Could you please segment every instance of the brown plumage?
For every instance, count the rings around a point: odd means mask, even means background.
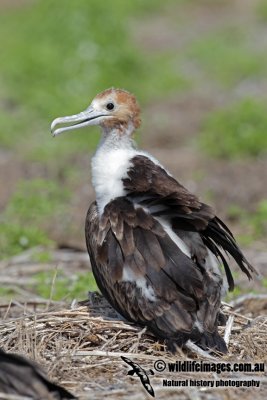
[[[149,154],[136,149],[132,139],[133,130],[140,125],[139,108],[133,95],[118,89],[109,89],[96,97],[86,111],[75,116],[58,118],[52,124],[53,135],[81,126],[100,125],[102,129],[102,138],[92,162],[92,178],[97,200],[90,207],[86,218],[85,233],[87,246],[95,278],[100,290],[117,311],[127,319],[143,326],[147,326],[158,338],[165,340],[171,350],[175,351],[177,345],[182,346],[190,339],[203,348],[227,352],[226,344],[218,333],[217,327],[224,319],[220,310],[223,282],[217,260],[223,264],[230,291],[234,286],[234,281],[224,252],[232,257],[249,279],[255,271],[243,255],[229,229],[216,215],[211,207],[203,203],[180,184]],[[55,129],[58,124],[70,124],[62,128]]]
[[[2,394],[17,395],[36,400],[52,400],[75,399],[75,397],[64,388],[49,381],[44,373],[39,366],[26,358],[16,354],[7,353],[0,349],[0,399]]]

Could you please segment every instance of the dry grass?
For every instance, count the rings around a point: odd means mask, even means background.
[[[108,395],[110,399],[126,398],[131,399],[149,398],[139,382],[139,378],[127,376],[128,366],[120,359],[123,355],[137,362],[147,371],[153,368],[155,360],[162,359],[169,361],[195,359],[204,360],[205,356],[191,351],[181,352],[174,356],[166,352],[164,345],[140,328],[120,320],[115,312],[99,294],[90,294],[89,300],[80,304],[74,303],[68,309],[59,303],[30,301],[26,304],[14,303],[1,305],[0,344],[5,350],[23,354],[37,361],[47,371],[49,378],[64,386],[82,399],[92,398],[101,399]],[[267,316],[253,317],[251,313],[247,316],[226,305],[224,310],[228,317],[227,329],[221,327],[221,332],[229,342],[229,352],[227,356],[222,357],[220,361],[245,362],[267,361]],[[193,388],[162,388],[162,378],[179,380],[190,379],[251,379],[253,374],[235,373],[223,373],[219,375],[212,373],[156,373],[150,379],[158,399],[176,397],[178,389],[182,399],[200,399],[204,398],[217,399],[234,399],[240,397],[240,392],[244,398],[263,398],[263,394],[267,387],[267,375],[254,373],[254,379],[262,380],[260,389],[209,389],[203,388],[197,391]],[[240,310],[246,299],[236,304],[236,309]],[[256,304],[260,298],[256,296],[253,300]],[[260,296],[261,302],[265,296]]]

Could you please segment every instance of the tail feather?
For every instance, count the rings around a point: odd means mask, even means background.
[[[246,274],[249,279],[252,279],[252,274],[257,274],[257,271],[253,267],[247,260],[239,248],[231,232],[222,221],[218,217],[214,217],[209,223],[207,227],[201,234],[203,241],[210,250],[214,253],[216,257],[220,259],[223,263],[227,278],[229,287],[229,290],[233,290],[234,284],[233,278],[228,263],[220,250],[220,248],[232,256],[242,271]]]
[[[219,352],[225,354],[228,352],[227,346],[223,338],[219,334],[217,330],[212,333],[206,331],[200,333],[197,329],[193,329],[190,333],[184,333],[180,332],[174,337],[169,338],[165,340],[168,349],[171,353],[175,354],[178,348],[187,347],[187,342],[190,341],[200,348],[205,351],[214,351]]]
[[[194,343],[204,350],[212,350],[217,351],[221,353],[226,354],[228,350],[226,344],[224,340],[219,334],[218,332],[211,333],[205,332],[201,335],[201,339]]]

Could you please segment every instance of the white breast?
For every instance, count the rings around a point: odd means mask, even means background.
[[[114,198],[125,195],[122,179],[127,177],[127,171],[130,166],[130,160],[136,154],[136,150],[122,149],[114,149],[109,151],[99,148],[92,160],[92,183],[95,189],[98,208],[100,215],[102,214],[105,206],[107,204]]]

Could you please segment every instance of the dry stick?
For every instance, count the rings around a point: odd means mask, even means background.
[[[235,318],[234,315],[230,315],[227,321],[226,327],[225,328],[224,339],[227,346],[228,346],[233,325],[234,319]]]
[[[49,300],[47,304],[46,310],[48,310],[52,301],[52,299],[54,291],[55,283],[58,271],[58,265],[57,263],[55,270],[55,272],[53,276],[50,292]]]
[[[261,299],[266,300],[267,298],[267,294],[254,294],[248,293],[250,294],[246,294],[239,297],[235,300],[231,302],[232,304],[232,306],[236,307],[241,304],[242,304],[247,300],[254,300],[252,299],[261,300]]]
[[[233,305],[230,304],[226,302],[222,301],[221,300],[221,304],[224,306],[231,308],[233,308]]]
[[[31,400],[31,398],[27,396],[28,397],[18,395],[10,394],[6,394],[0,393],[0,400]]]
[[[252,318],[250,318],[243,315],[239,313],[232,311],[229,310],[228,313],[231,315],[239,317],[246,320],[251,321],[254,319]]]
[[[137,332],[137,341],[133,343],[130,349],[128,349],[132,351],[136,349],[137,349],[140,343],[141,338],[144,333],[146,332],[147,328],[148,327],[144,327],[140,332]]]
[[[3,318],[3,320],[5,320],[10,310],[12,303],[12,299],[11,299],[8,305],[8,307]]]
[[[207,358],[211,360],[216,360],[217,362],[217,358],[216,358],[212,356],[207,352],[203,350],[200,348],[190,340],[188,340],[185,345],[185,347],[192,351],[192,352],[197,354],[203,357]]]
[[[30,306],[47,305],[47,304],[49,301],[50,300],[39,298],[41,299],[37,298],[38,299],[32,299],[27,301],[27,305]],[[18,303],[14,303],[14,301],[12,298],[9,303],[6,303],[0,304],[0,308],[12,307],[17,306]],[[51,302],[56,305],[65,305],[65,303],[64,302],[56,301]]]
[[[94,351],[78,351],[73,354],[73,357],[80,357],[99,356],[119,358],[122,356],[130,358],[132,357],[142,359],[152,360],[156,360],[158,359],[158,355],[154,356],[152,356],[144,354],[133,353],[121,352],[113,352],[97,350],[92,350]],[[61,355],[64,356],[64,355],[65,354]]]

